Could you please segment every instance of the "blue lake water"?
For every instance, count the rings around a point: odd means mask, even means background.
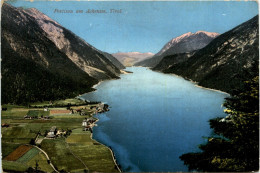
[[[82,96],[85,99],[93,101],[101,101],[107,103],[111,107],[109,112],[97,116],[99,119],[98,126],[94,128],[93,137],[98,141],[112,148],[115,154],[117,161],[121,166],[123,171],[130,172],[148,171],[159,172],[165,172],[188,171],[188,169],[178,157],[185,153],[198,151],[198,145],[204,142],[203,136],[208,136],[213,133],[209,126],[208,120],[212,118],[225,115],[221,106],[227,94],[197,87],[192,83],[180,77],[152,71],[143,67],[130,67],[126,69],[134,73],[121,75],[121,79],[115,80],[105,81],[98,85],[95,92],[88,93]]]

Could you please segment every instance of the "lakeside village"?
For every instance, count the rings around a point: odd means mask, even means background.
[[[54,116],[65,115],[77,115],[84,116],[89,115],[89,117],[84,119],[83,120],[81,125],[82,127],[82,131],[88,131],[93,132],[93,128],[97,119],[93,117],[96,114],[105,112],[109,111],[109,107],[108,104],[101,103],[95,104],[94,102],[95,105],[89,107],[90,111],[84,104],[79,106],[72,106],[69,103],[66,109],[67,110],[61,109],[56,109],[60,107],[58,105],[54,105],[52,110],[50,110],[48,106],[44,107],[41,111],[40,109],[34,110],[29,110],[25,116],[22,118],[25,120],[49,120],[52,118],[50,115]],[[71,130],[66,130],[60,129],[58,130],[56,126],[52,126],[49,131],[45,131],[45,134],[42,136],[45,138],[39,138],[39,136],[41,136],[40,132],[35,140],[35,144],[40,144],[43,139],[53,139],[62,136],[66,137],[67,136],[71,133]],[[4,123],[0,126],[3,127],[9,127],[9,124],[5,123]],[[7,109],[2,107],[2,111],[6,111]],[[49,105],[52,105],[51,101]]]

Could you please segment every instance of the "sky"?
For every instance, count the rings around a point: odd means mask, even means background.
[[[10,0],[9,3],[17,7],[32,8],[36,8],[65,27],[73,32],[98,49],[109,53],[124,52],[149,52],[156,53],[170,40],[185,33],[201,31],[216,32],[221,34],[250,19],[258,14],[258,6],[257,2],[251,1],[144,1],[140,2],[134,1],[57,1],[20,1]],[[88,9],[101,10],[106,10],[107,13],[85,13]],[[73,10],[73,13],[58,13],[54,10]],[[110,13],[111,9],[121,10],[121,13]],[[76,10],[83,10],[83,13],[76,13]]]

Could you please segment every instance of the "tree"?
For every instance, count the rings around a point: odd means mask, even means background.
[[[191,153],[183,154],[180,158],[188,166],[190,170],[207,171],[255,171],[259,170],[259,77],[257,76],[250,81],[246,81],[244,88],[233,92],[230,97],[225,99],[224,106],[227,108],[223,111],[228,115],[224,118],[217,118],[210,120],[210,125],[214,132],[214,136],[208,137],[208,142],[199,146],[202,151],[197,153]]]
[[[32,138],[31,137],[30,143],[31,145],[35,145],[35,140]]]

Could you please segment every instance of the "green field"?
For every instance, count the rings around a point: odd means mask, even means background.
[[[49,116],[49,111],[37,110],[29,110],[27,114],[29,116],[34,116],[38,117],[43,116]]]
[[[20,158],[16,161],[10,161],[2,160],[2,165],[4,170],[13,171],[19,171],[24,172],[30,168],[35,168],[36,166],[36,161],[38,164],[38,169],[47,172],[53,172],[53,168],[48,164],[46,156],[37,149],[35,148],[33,148],[30,150]]]
[[[79,99],[74,98],[72,99],[68,99],[55,101],[54,104],[69,104],[67,103],[74,104],[84,104],[85,102]]]
[[[28,166],[22,163],[10,161],[2,160],[2,166],[3,170],[13,171],[17,171],[24,172],[28,169]]]
[[[82,128],[78,128],[80,129],[76,129],[72,131],[72,133],[66,140],[67,143],[76,143],[80,144],[78,143],[83,144],[93,144],[94,141],[90,138],[91,133],[88,131],[82,131]]]
[[[2,123],[7,121],[4,120],[13,119],[23,119],[23,117],[27,114],[28,110],[29,109],[24,108],[14,107],[15,106],[12,106],[8,107],[7,111],[2,111],[1,114]]]
[[[48,164],[46,156],[42,153],[41,152],[39,153],[33,157],[30,161],[27,162],[27,166],[28,165],[31,167],[35,167],[36,163],[37,162],[39,166],[39,169],[46,172],[53,172],[53,168]]]
[[[46,101],[43,102],[39,102],[31,103],[30,106],[37,106],[41,107],[46,106],[65,105],[71,104],[72,105],[77,105],[84,104],[85,102],[79,99],[75,98],[69,98],[71,99],[59,100],[53,101],[51,105],[50,102]]]
[[[4,130],[6,131],[2,131],[2,142],[8,142],[15,143],[26,144],[30,142],[30,140],[35,138],[37,134],[25,126],[26,127],[13,126],[8,128]]]
[[[2,145],[2,158],[4,158],[12,152],[21,145],[19,144],[11,143],[7,143],[3,142],[1,143]]]
[[[112,159],[112,156],[110,150],[106,147],[91,139],[90,137],[91,133],[87,131],[87,132],[83,131],[79,128],[80,129],[74,129],[71,135],[66,141],[67,141],[72,152],[79,157],[83,161],[87,164],[90,171],[107,172],[118,172]]]
[[[76,158],[74,156],[70,151],[64,139],[53,139],[55,140],[49,139],[44,139],[41,144],[41,148],[45,151],[46,151],[50,158],[52,162],[58,169],[59,170],[72,171],[79,170],[83,171],[85,168],[83,164]]]

